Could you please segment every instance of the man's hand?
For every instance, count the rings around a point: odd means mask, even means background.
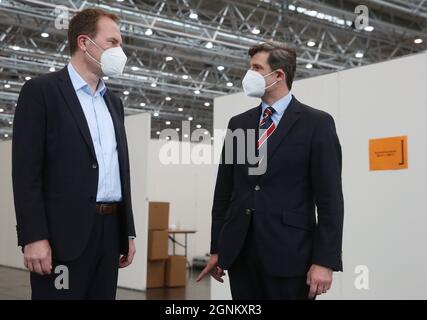
[[[121,255],[119,261],[119,268],[124,268],[130,265],[132,262],[136,253],[136,249],[135,247],[134,240],[133,239],[129,239],[129,247],[128,254],[126,255]]]
[[[51,248],[48,240],[41,240],[25,245],[24,250],[24,264],[27,269],[31,272],[36,273],[40,275],[46,275],[51,274],[52,266],[52,257]]]
[[[313,264],[307,274],[307,285],[310,286],[310,289],[308,297],[310,299],[314,299],[316,295],[320,295],[327,292],[331,288],[333,275],[333,271],[331,269],[321,266]]]
[[[202,280],[206,275],[210,274],[213,278],[222,283],[225,281],[222,278],[225,274],[223,270],[218,265],[218,255],[216,254],[212,254],[208,262],[206,267],[203,269],[199,275],[196,280],[198,282]]]

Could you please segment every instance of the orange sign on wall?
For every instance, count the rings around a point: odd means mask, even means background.
[[[370,170],[391,170],[408,169],[407,137],[408,136],[401,136],[399,137],[395,137],[376,139],[370,139],[369,143],[370,163]]]

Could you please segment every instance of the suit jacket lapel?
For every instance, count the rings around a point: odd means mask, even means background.
[[[124,146],[123,137],[124,133],[122,131],[122,126],[123,126],[119,115],[116,108],[115,108],[109,93],[109,90],[107,89],[104,95],[104,99],[111,116],[114,127],[116,140],[117,144],[117,149],[118,153],[119,165],[122,173],[124,168],[124,163],[125,163],[123,158],[124,152]]]
[[[75,91],[68,73],[67,66],[58,73],[60,81],[60,85],[59,86],[67,105],[69,108],[76,122],[87,145],[92,156],[96,159],[96,156],[92,140],[87,122],[82,108],[80,104],[79,100]]]
[[[267,148],[267,165],[273,157],[275,152],[280,144],[287,135],[294,124],[296,123],[300,116],[300,111],[298,105],[299,103],[294,96],[293,96],[291,101],[283,115],[276,129],[269,138],[267,142],[268,143]],[[267,168],[268,171],[268,165]]]
[[[261,103],[258,107],[253,109],[253,111],[247,114],[247,118],[243,121],[246,125],[243,129],[245,130],[246,144],[245,148],[246,152],[246,159],[248,159],[248,157],[252,158],[258,155],[256,147],[259,134],[259,126],[262,110]],[[249,168],[258,166],[258,164],[251,164],[246,160],[245,169],[248,174],[249,172]],[[254,180],[258,177],[255,175],[251,175],[247,174],[250,180]],[[248,133],[250,129],[251,130],[255,130],[255,135],[251,137]],[[249,142],[251,145],[251,151],[248,147]],[[252,153],[255,151],[255,154]]]
[[[104,96],[104,99],[111,116],[115,131],[116,140],[117,142],[118,148],[122,148],[123,146],[122,136],[123,136],[121,131],[122,125],[121,120],[116,108],[115,108],[111,98],[110,95],[109,90],[107,89]]]

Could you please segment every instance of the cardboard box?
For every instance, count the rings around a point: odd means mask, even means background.
[[[168,258],[168,230],[150,230],[148,236],[148,261],[157,260],[164,260]]]
[[[169,203],[167,202],[149,202],[149,216],[148,229],[151,230],[163,230],[168,229],[169,225]]]
[[[166,287],[178,287],[186,285],[187,271],[186,266],[186,256],[169,256],[166,261],[165,282]]]
[[[159,260],[157,261],[148,261],[147,266],[147,288],[155,288],[164,287],[165,281],[165,268],[166,260]]]

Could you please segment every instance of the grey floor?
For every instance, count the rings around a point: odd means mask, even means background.
[[[193,272],[188,271],[189,273],[186,287],[176,288],[167,288],[149,289],[145,292],[129,290],[119,288],[117,292],[117,300],[167,300],[171,299],[182,300],[189,300],[210,299],[210,279],[207,278],[196,284],[195,278],[200,270],[194,268]],[[17,300],[30,299],[31,291],[29,284],[29,273],[25,271],[6,267],[0,267],[0,300]]]

